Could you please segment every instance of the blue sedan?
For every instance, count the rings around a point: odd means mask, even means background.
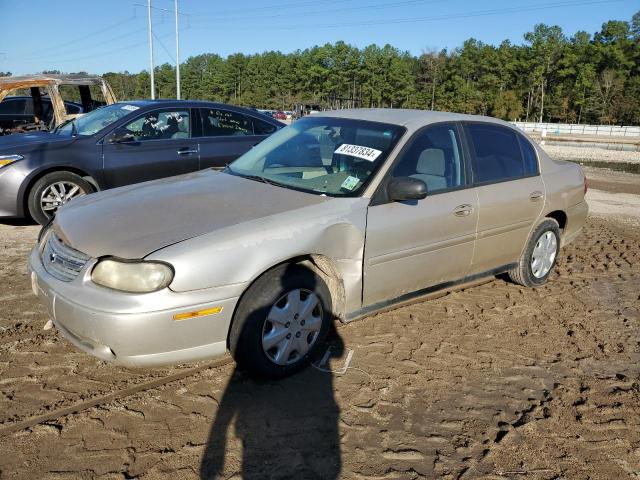
[[[118,103],[100,108],[62,124],[51,132],[37,132],[0,137],[0,218],[18,218],[30,216],[41,224],[47,223],[59,208],[71,199],[97,191],[150,180],[182,174],[206,168],[221,168],[285,125],[254,110],[222,104],[201,101],[145,100]]]

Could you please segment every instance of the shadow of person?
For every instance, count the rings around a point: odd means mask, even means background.
[[[322,371],[312,366],[291,377],[276,381],[255,381],[238,369],[233,374],[220,401],[201,466],[201,479],[211,479],[221,477],[225,466],[226,447],[229,430],[233,427],[242,449],[241,472],[227,472],[225,477],[232,473],[239,473],[242,479],[286,478],[323,479],[338,478],[341,470],[341,456],[338,423],[340,410],[333,396],[333,377],[325,364]],[[332,327],[327,343],[331,357],[342,357],[344,343]]]

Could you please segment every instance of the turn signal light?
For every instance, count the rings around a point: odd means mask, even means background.
[[[223,307],[220,306],[211,308],[197,311],[187,312],[173,315],[173,320],[176,321],[184,320],[202,316],[213,315],[220,313],[223,309]]]

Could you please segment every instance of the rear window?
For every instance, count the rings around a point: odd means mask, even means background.
[[[513,130],[501,126],[478,123],[467,124],[467,130],[471,138],[474,154],[474,171],[476,183],[487,183],[520,178],[525,176],[524,162],[517,135]]]

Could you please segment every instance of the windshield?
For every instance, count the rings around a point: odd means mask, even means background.
[[[78,135],[89,136],[110,125],[127,115],[139,109],[139,107],[134,105],[122,103],[118,103],[102,107],[76,118],[61,124],[54,132],[63,135]]]
[[[405,131],[403,127],[367,121],[327,117],[306,117],[272,135],[232,163],[227,171],[236,175],[252,177],[271,183],[308,192],[336,196],[355,196],[361,191],[379,168]]]

